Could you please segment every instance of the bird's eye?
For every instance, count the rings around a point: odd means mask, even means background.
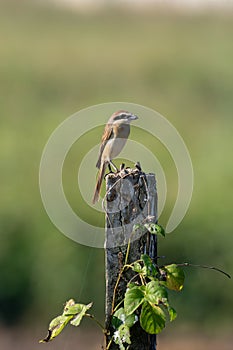
[[[119,119],[129,119],[127,118],[131,115],[129,114],[122,113],[119,117],[121,118]]]
[[[121,114],[117,115],[114,119],[116,120],[125,119],[126,118],[126,114]]]

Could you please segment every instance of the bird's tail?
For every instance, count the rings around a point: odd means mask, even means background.
[[[101,164],[98,174],[97,180],[95,188],[94,195],[92,201],[93,205],[94,204],[99,200],[100,191],[101,187],[105,172],[107,164],[106,163],[102,163],[104,164]]]

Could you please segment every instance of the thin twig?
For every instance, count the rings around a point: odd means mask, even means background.
[[[85,316],[89,317],[91,319],[96,322],[97,325],[101,328],[104,333],[106,333],[106,328],[97,320],[99,319],[96,319],[94,315],[90,314],[85,314]]]
[[[128,284],[130,284],[136,277],[140,276],[140,273],[138,273],[132,277],[129,281]]]
[[[123,299],[114,307],[113,314],[115,312],[124,301],[124,299]]]
[[[119,175],[120,177],[107,191],[104,196],[102,201],[102,205],[103,209],[105,212],[106,214],[106,209],[104,205],[104,203],[106,199],[107,196],[112,189],[123,179],[129,176],[134,172],[132,171],[122,176]],[[115,174],[118,175],[118,173]]]
[[[104,350],[109,350],[110,347],[113,340],[113,335],[112,337],[107,345],[106,349]]]
[[[124,265],[127,265],[129,254],[130,249],[130,245],[131,241],[129,237],[127,248],[125,257],[125,261]],[[130,237],[132,234],[131,232],[131,234]]]
[[[198,267],[202,268],[211,269],[219,272],[223,274],[229,278],[231,278],[231,276],[229,274],[222,270],[213,266],[201,265],[188,263],[186,262],[181,264],[176,264],[177,266],[192,267]]]
[[[113,293],[112,306],[112,315],[114,311],[114,307],[116,295],[116,291],[118,286],[124,270],[125,268],[125,266],[123,266],[118,275],[116,283],[114,287]]]

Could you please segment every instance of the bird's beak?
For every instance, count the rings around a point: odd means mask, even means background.
[[[130,120],[137,120],[138,118],[139,117],[133,114],[130,116]]]

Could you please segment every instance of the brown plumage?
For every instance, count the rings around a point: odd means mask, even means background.
[[[121,110],[114,113],[110,118],[105,127],[103,135],[101,141],[98,160],[96,166],[99,170],[93,198],[92,202],[95,203],[99,200],[99,197],[101,186],[107,166],[109,166],[110,171],[111,169],[110,165],[112,165],[116,172],[118,170],[112,162],[112,160],[120,153],[124,146],[128,138],[130,131],[130,122],[139,118],[135,115],[123,110]]]

